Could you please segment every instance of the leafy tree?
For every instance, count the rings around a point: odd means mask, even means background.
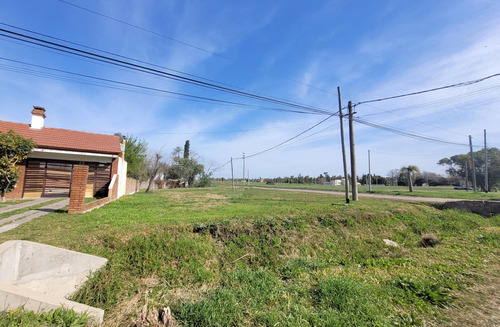
[[[193,185],[196,177],[197,176],[203,173],[205,173],[205,178],[209,178],[211,174],[204,172],[204,165],[199,163],[193,156],[194,154],[190,153],[190,145],[188,140],[185,144],[183,156],[181,159],[180,154],[182,151],[181,147],[177,146],[172,153],[173,159],[172,157],[173,164],[165,168],[165,178],[170,179],[183,179],[188,182],[189,186]]]
[[[479,187],[484,191],[491,191],[499,187],[500,187],[500,149],[493,147],[488,149],[488,190],[486,190],[485,183],[485,154],[484,149],[474,152],[475,165],[476,169],[476,180]],[[467,163],[467,168],[470,176],[472,172],[472,168],[470,156],[469,154],[459,154],[450,157],[441,159],[438,163],[439,165],[448,166],[447,172],[450,176],[464,179],[466,170],[465,168]]]
[[[127,176],[134,178],[138,180],[142,181],[147,179],[147,153],[148,151],[147,144],[144,140],[140,140],[135,137],[129,134],[126,138],[125,160],[127,163]]]
[[[27,158],[27,156],[37,144],[31,139],[27,139],[17,134],[10,130],[9,132],[5,133],[0,132],[0,189],[1,201],[4,202],[6,193],[14,189],[15,185],[19,178],[18,172],[17,163]]]
[[[409,192],[413,192],[413,184],[417,176],[420,172],[420,170],[417,166],[411,165],[407,166],[400,169],[401,173],[405,176],[409,190]]]

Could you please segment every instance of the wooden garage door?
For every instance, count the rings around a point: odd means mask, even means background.
[[[67,197],[70,193],[73,166],[80,163],[68,161],[45,160],[29,159],[27,163],[23,198],[51,197]],[[111,176],[111,163],[86,163],[89,167],[89,171],[86,194],[87,197],[98,196],[107,196],[108,187]]]
[[[29,159],[27,163],[26,173],[25,178],[24,193],[23,197],[27,198],[40,197],[65,197],[69,196],[70,191],[73,166],[72,162],[58,161],[36,160]]]

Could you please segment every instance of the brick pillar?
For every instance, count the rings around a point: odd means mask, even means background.
[[[26,165],[26,160],[24,160],[19,163],[15,165],[19,170],[19,179],[16,184],[15,188],[10,192],[6,193],[6,199],[21,199],[23,195],[23,190],[25,177]]]
[[[68,210],[70,214],[83,212],[85,198],[87,179],[89,167],[85,165],[74,165],[73,169],[72,182],[71,180],[70,200]]]

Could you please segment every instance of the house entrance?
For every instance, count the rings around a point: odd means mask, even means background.
[[[23,198],[54,197],[69,197],[71,185],[73,166],[79,162],[51,160],[28,159],[26,169],[23,193]],[[109,185],[111,173],[111,163],[86,163],[85,165],[89,166],[89,175],[88,173],[86,197],[99,196],[107,196],[107,186]]]

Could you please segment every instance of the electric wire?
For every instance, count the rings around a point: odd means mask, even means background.
[[[139,26],[107,15],[94,10],[89,9],[64,0],[58,0],[61,2],[74,7],[91,13],[114,21],[142,31],[150,33],[159,37],[164,38],[169,40],[197,50],[205,52],[243,66],[247,66],[258,71],[278,77],[289,81],[295,83],[320,91],[330,94],[334,95],[336,93],[305,83],[301,82],[283,75],[274,73],[258,67],[252,66],[247,65],[239,61],[223,55],[219,53],[208,50],[200,47],[156,32]]]
[[[298,134],[276,145],[266,149],[250,155],[246,156],[245,157],[245,158],[249,158],[254,157],[272,150],[277,148],[284,144],[285,144],[295,139],[304,134],[323,123],[328,120],[334,116],[339,115],[336,113],[331,115],[312,126]]]
[[[375,123],[371,122],[358,118],[353,118],[353,120],[361,124],[393,133],[412,138],[417,139],[433,142],[442,143],[451,145],[462,146],[468,146],[468,144],[449,141],[431,137],[420,134],[415,133],[398,129],[380,124]]]
[[[500,73],[497,73],[477,79],[469,81],[457,83],[449,85],[419,91],[403,94],[376,99],[357,102],[354,106],[369,103],[384,101],[399,98],[422,94],[436,91],[446,89],[457,87],[461,87],[465,86],[479,83],[492,78],[500,76]]]
[[[130,83],[113,80],[105,78],[58,69],[28,63],[3,57],[0,57],[0,60],[8,61],[30,66],[77,76],[117,85],[124,87],[115,87],[106,85],[99,83],[92,83],[75,79],[72,79],[62,76],[34,71],[15,67],[7,67],[4,65],[0,66],[1,69],[24,73],[40,77],[44,77],[66,81],[70,81],[79,82],[87,84],[127,91],[130,90],[125,87],[136,88],[141,90],[152,91],[174,96],[178,99],[189,100],[200,100],[206,103],[215,103],[240,107],[244,107],[267,110],[279,111],[306,114],[316,114],[306,111],[302,111],[289,109],[260,106],[212,98],[199,96],[178,92],[171,91]]]
[[[214,84],[205,82],[152,68],[136,64],[87,51],[45,40],[0,28],[0,32],[12,34],[10,35],[0,33],[1,36],[32,44],[75,55],[129,69],[167,78],[189,84],[207,88],[240,96],[273,103],[307,110],[325,114],[332,114],[332,112],[321,108],[313,107],[268,97],[261,96],[247,92],[237,90]]]
[[[223,85],[233,88],[238,88],[245,91],[254,93],[269,97],[272,97],[266,94],[260,93],[242,88],[229,84],[206,78],[198,75],[192,74],[169,68],[164,66],[151,63],[141,60],[107,51],[96,48],[79,43],[70,41],[60,38],[41,33],[31,30],[0,22],[0,25],[8,26],[9,27],[36,35],[41,36],[55,40],[78,46],[110,55],[140,63],[159,68],[167,70],[178,74],[182,74],[188,76]],[[286,101],[286,99],[276,97],[274,98]]]

